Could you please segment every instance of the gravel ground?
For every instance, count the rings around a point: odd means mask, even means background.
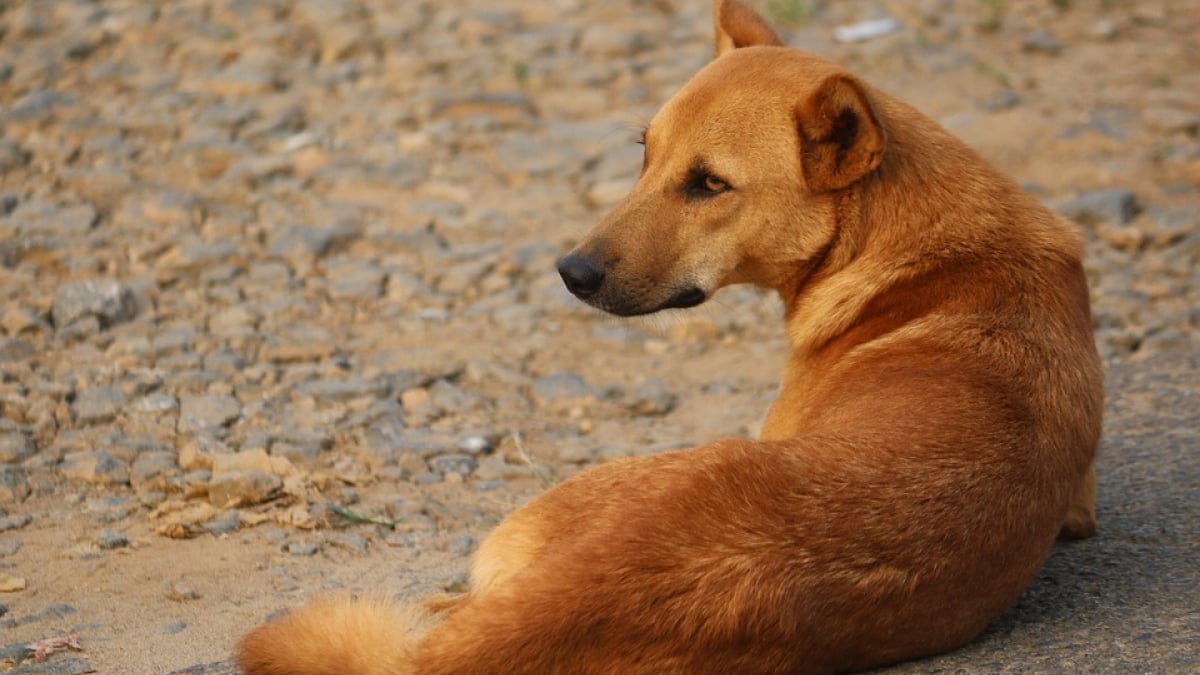
[[[640,164],[639,127],[711,55],[708,1],[432,0],[0,0],[0,669],[16,673],[223,673],[235,637],[270,614],[332,587],[416,596],[462,584],[467,556],[487,528],[550,483],[603,460],[753,433],[774,392],[784,348],[777,301],[750,289],[730,289],[701,309],[635,321],[614,320],[580,306],[561,288],[553,263],[631,185]],[[1200,672],[1200,461],[1200,44],[1200,1],[960,0],[810,2],[758,2],[792,44],[828,56],[929,113],[1086,231],[1098,343],[1109,368],[1109,411],[1099,465],[1101,535],[1058,548],[1025,598],[974,645],[950,655],[901,667],[896,672]],[[837,42],[834,27],[883,16],[897,20],[895,31],[860,42]],[[50,658],[39,663],[28,645],[39,641]]]

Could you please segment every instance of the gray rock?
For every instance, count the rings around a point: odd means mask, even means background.
[[[532,392],[535,402],[543,406],[561,404],[568,404],[576,402],[592,400],[598,397],[597,392],[578,375],[570,372],[558,372],[540,378],[533,383]]]
[[[130,474],[128,466],[104,451],[84,451],[66,454],[59,469],[63,475],[69,479],[90,484],[103,485],[120,485],[129,483]]]
[[[329,535],[326,540],[330,545],[340,548],[348,550],[361,555],[365,555],[368,551],[368,540],[361,535],[351,532],[336,532]]]
[[[111,280],[66,283],[60,286],[55,295],[51,310],[51,314],[55,327],[62,329],[85,317],[94,317],[104,327],[130,320],[136,315],[138,309],[132,290],[124,284]]]
[[[32,440],[25,433],[17,432],[0,433],[0,464],[13,464],[21,462],[35,454],[36,448]]]
[[[188,395],[180,398],[180,413],[178,423],[178,432],[185,433],[203,431],[226,426],[239,418],[242,411],[241,405],[237,398],[225,395]]]
[[[34,122],[47,118],[57,109],[77,104],[78,99],[73,95],[46,89],[32,91],[17,99],[6,111],[0,112],[0,121],[13,122]]]
[[[326,227],[312,227],[301,225],[296,225],[282,229],[271,241],[267,251],[273,255],[289,257],[298,253],[316,257],[324,256],[339,247],[347,244],[360,236],[360,232],[357,228],[347,225],[338,225]]]
[[[291,541],[284,544],[282,548],[286,552],[297,556],[310,557],[316,555],[320,550],[319,544],[311,542]]]
[[[93,386],[78,393],[72,407],[76,420],[83,424],[96,424],[110,421],[118,415],[125,402],[125,396],[119,388],[111,386]]]
[[[466,478],[477,468],[478,464],[474,457],[468,454],[456,453],[436,456],[430,459],[428,463],[431,471],[443,475],[454,473]]]
[[[0,465],[0,504],[22,502],[32,493],[29,484],[23,473]]]
[[[323,379],[310,381],[302,384],[295,389],[297,393],[322,400],[335,401],[366,397],[375,398],[387,395],[388,391],[388,382],[380,378],[363,378],[353,377],[344,379]]]
[[[255,470],[225,472],[213,477],[208,484],[208,499],[211,504],[220,508],[258,504],[276,496],[283,485],[282,480],[272,474]]]
[[[632,412],[637,415],[654,416],[666,414],[674,408],[676,400],[676,396],[668,391],[664,382],[658,378],[653,378],[642,383],[635,391],[628,404]]]
[[[1056,210],[1061,214],[1082,224],[1089,225],[1104,223],[1115,225],[1124,225],[1129,222],[1142,210],[1135,195],[1131,190],[1117,188],[1086,192],[1071,200],[1057,206]]]
[[[215,518],[204,525],[205,530],[214,536],[218,536],[231,533],[236,531],[240,524],[240,512],[236,509],[230,509],[220,516]]]
[[[131,469],[130,480],[132,487],[140,491],[149,489],[158,490],[166,490],[170,487],[165,479],[180,475],[182,471],[176,461],[177,453],[173,451],[159,450],[140,453],[134,461]]]
[[[169,585],[167,591],[167,597],[176,602],[185,602],[198,599],[202,597],[200,593],[190,587],[178,582]],[[230,513],[237,513],[232,511]]]
[[[1062,51],[1063,47],[1062,43],[1052,34],[1045,30],[1037,30],[1027,35],[1022,42],[1022,47],[1025,51],[1044,54],[1053,56],[1058,54]]]
[[[0,558],[9,557],[15,554],[20,550],[22,545],[21,542],[14,539],[0,539]],[[0,616],[2,616],[4,612],[0,612]]]
[[[33,521],[32,517],[28,514],[19,514],[0,517],[0,532],[4,532],[21,529],[25,527]]]
[[[428,394],[431,405],[444,414],[461,414],[478,407],[480,400],[479,396],[464,390],[455,384],[444,379],[440,379],[428,386]]]
[[[128,537],[122,533],[110,530],[104,530],[97,535],[96,542],[98,547],[103,550],[110,550],[128,547],[130,543]]]

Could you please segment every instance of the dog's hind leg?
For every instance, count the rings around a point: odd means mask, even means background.
[[[548,538],[556,529],[561,530],[564,525],[552,516],[557,512],[546,508],[544,496],[510,515],[485,537],[473,555],[470,567],[468,590],[464,593],[454,595],[442,594],[428,599],[423,604],[427,611],[437,614],[446,614],[455,612],[465,604],[484,595],[530,565],[542,553]]]
[[[1067,515],[1059,535],[1060,539],[1069,540],[1083,539],[1093,536],[1097,529],[1097,521],[1095,511],[1095,502],[1096,484],[1095,469],[1093,465],[1075,488]]]

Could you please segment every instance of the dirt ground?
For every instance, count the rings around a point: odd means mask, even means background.
[[[0,669],[16,673],[229,673],[228,652],[240,634],[273,614],[333,588],[414,598],[462,584],[470,551],[491,525],[553,481],[610,458],[753,434],[774,393],[785,347],[776,299],[750,289],[729,289],[698,309],[636,320],[615,320],[580,306],[560,286],[553,263],[631,184],[641,160],[636,131],[711,53],[706,0],[389,1],[187,0],[177,2],[0,0],[0,589]],[[949,656],[899,667],[899,672],[1200,672],[1200,507],[1200,379],[1200,2],[985,0],[855,1],[758,3],[792,45],[827,56],[928,113],[1086,231],[1098,343],[1110,370],[1108,416],[1100,461],[1100,536],[1058,549],[1028,596],[974,645]],[[834,27],[881,16],[898,20],[895,31],[853,44],[834,40]],[[69,636],[79,641],[37,662],[25,645]]]

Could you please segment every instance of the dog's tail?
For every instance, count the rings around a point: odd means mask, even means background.
[[[341,675],[349,672],[358,675],[408,675],[412,673],[412,644],[423,622],[420,610],[402,608],[387,600],[340,597],[318,601],[288,614],[247,634],[236,647],[235,661],[244,675]]]

